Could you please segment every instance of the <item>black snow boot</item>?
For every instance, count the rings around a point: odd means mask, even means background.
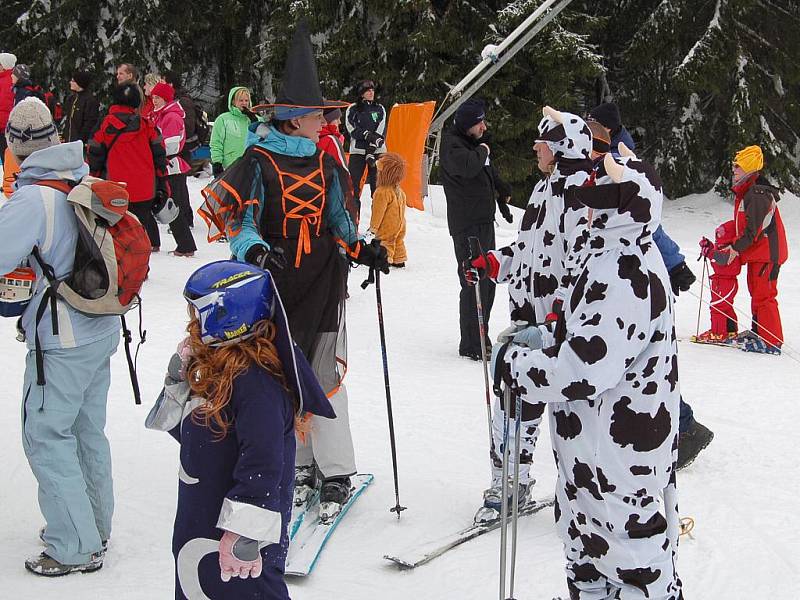
[[[710,444],[714,437],[714,433],[706,427],[693,419],[688,431],[684,432],[679,435],[678,448],[678,459],[676,469],[679,470],[687,466],[692,463],[700,452]]]
[[[320,495],[320,519],[324,524],[333,521],[350,498],[352,490],[350,477],[349,476],[326,479],[322,484]]]

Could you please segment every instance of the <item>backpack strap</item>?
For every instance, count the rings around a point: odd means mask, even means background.
[[[64,180],[40,180],[34,183],[43,187],[48,187],[64,193],[68,195],[77,184],[77,183]]]
[[[132,340],[131,330],[127,327],[124,315],[120,315],[122,327],[126,358],[127,362],[136,405],[141,405],[141,395],[136,370],[136,360],[138,357],[138,352],[141,345],[145,343],[146,339],[146,332],[142,328],[142,318],[141,299],[140,297],[138,306],[139,310],[139,333],[140,339],[134,356],[132,356],[130,347]]]

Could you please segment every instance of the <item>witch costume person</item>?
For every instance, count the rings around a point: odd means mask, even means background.
[[[322,111],[332,105],[323,101],[311,42],[304,22],[297,27],[287,58],[280,95],[274,104],[253,107],[274,109],[270,123],[253,123],[246,153],[226,170],[225,174],[202,191],[206,201],[199,211],[209,225],[209,242],[226,235],[235,258],[270,270],[284,303],[293,337],[308,359],[338,418],[332,420],[311,418],[309,433],[298,438],[294,501],[298,507],[320,493],[320,516],[323,522],[334,519],[351,494],[350,476],[356,473],[355,457],[349,423],[347,394],[343,381],[347,363],[344,303],[348,260],[388,273],[388,262],[385,250],[360,239],[355,225],[346,211],[343,190],[334,159],[315,146],[325,122]]]

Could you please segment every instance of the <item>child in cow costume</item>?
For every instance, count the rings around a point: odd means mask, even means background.
[[[281,91],[273,108],[272,122],[251,124],[250,144],[242,157],[225,170],[225,174],[204,190],[206,201],[200,211],[208,223],[210,240],[226,236],[237,259],[270,270],[284,302],[293,337],[311,364],[338,417],[333,420],[311,418],[308,433],[299,438],[296,457],[295,502],[298,506],[313,499],[319,489],[321,520],[332,521],[352,494],[350,476],[356,473],[355,455],[349,423],[347,393],[343,380],[347,368],[344,302],[348,264],[345,251],[352,261],[389,273],[386,250],[363,242],[346,210],[343,189],[333,157],[316,147],[324,123],[323,110],[332,106],[323,100],[308,31],[302,22],[296,31],[288,56]]]
[[[559,311],[561,303],[557,294],[565,274],[565,259],[567,251],[567,232],[573,230],[581,213],[574,210],[583,207],[565,197],[565,190],[584,184],[593,168],[591,160],[592,136],[585,122],[579,116],[545,107],[538,128],[539,134],[534,147],[539,155],[539,168],[546,176],[534,188],[524,215],[516,241],[510,245],[490,252],[463,266],[469,280],[476,273],[508,285],[512,327],[501,334],[501,338],[509,338],[529,324],[542,323]],[[484,492],[484,504],[475,517],[478,522],[496,518],[501,507],[502,469],[501,457],[504,416],[502,404],[496,400],[493,415],[493,447],[491,452],[492,486]],[[529,403],[523,405],[520,447],[520,503],[528,500],[531,482],[530,473],[533,454],[545,405]],[[512,465],[517,462],[517,457],[511,456]],[[514,445],[513,432],[509,444]]]
[[[597,185],[571,188],[567,193],[570,202],[587,206],[569,235],[563,310],[553,331],[547,326],[532,326],[517,334],[504,350],[496,353],[496,368],[507,385],[527,403],[550,403],[549,415],[558,475],[555,510],[557,526],[566,553],[568,586],[572,600],[618,598],[681,599],[681,583],[675,569],[678,523],[674,470],[677,453],[679,398],[676,343],[669,275],[651,237],[661,219],[662,185],[652,166],[631,156],[617,162],[608,154],[604,163],[612,183],[603,178]]]
[[[737,278],[741,270],[741,262],[737,253],[729,247],[736,239],[736,230],[734,221],[727,221],[715,229],[715,243],[704,237],[700,242],[702,256],[710,262],[713,273],[710,277],[711,297],[710,308],[711,328],[703,333],[693,337],[693,341],[700,343],[719,344],[729,344],[735,342],[738,332],[738,319],[733,305],[738,289]]]
[[[295,445],[295,422],[305,410],[329,418],[335,416],[311,369],[292,339],[282,304],[269,272],[236,261],[219,261],[200,268],[189,279],[183,292],[192,310],[188,336],[170,362],[164,388],[146,423],[149,428],[168,431],[181,443],[178,500],[173,539],[176,575],[175,596],[177,600],[262,598],[272,600],[289,600],[283,577],[291,516]]]

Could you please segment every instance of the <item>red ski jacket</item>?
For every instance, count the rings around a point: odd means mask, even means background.
[[[736,226],[736,239],[731,245],[739,254],[742,263],[765,263],[782,264],[788,259],[788,247],[784,227],[778,207],[779,194],[777,189],[768,183],[760,174],[756,173],[732,188],[735,195],[734,218]]]
[[[140,117],[133,108],[120,105],[112,105],[98,130],[88,145],[87,158],[92,175],[126,183],[130,202],[139,202],[151,200],[155,195],[156,177],[162,177],[166,175],[167,162],[164,144],[160,133],[150,122]]]
[[[12,89],[11,70],[4,70],[0,72],[0,131],[4,135],[5,130],[11,110],[14,104],[14,93]]]

